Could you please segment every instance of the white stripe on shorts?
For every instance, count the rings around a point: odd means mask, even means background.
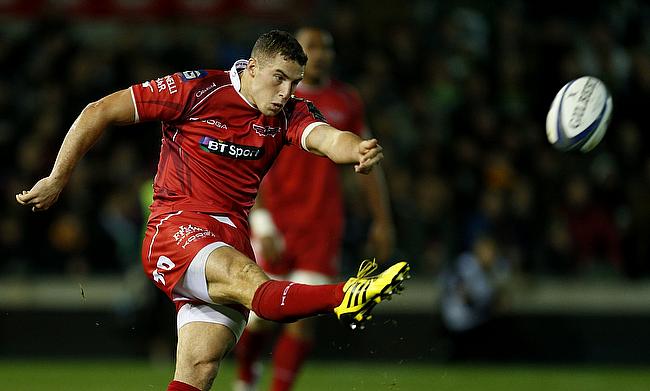
[[[156,225],[154,234],[151,241],[147,259],[149,263],[152,260],[150,259],[154,242],[159,231],[159,227],[167,220],[172,217],[178,215],[182,213],[182,211],[179,211],[175,213],[170,215],[169,215],[164,218]]]

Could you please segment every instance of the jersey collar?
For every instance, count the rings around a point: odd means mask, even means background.
[[[251,107],[257,108],[243,96],[240,91],[241,87],[241,80],[239,75],[246,67],[249,60],[241,59],[235,62],[231,68],[229,72],[230,79],[233,87],[237,92],[242,99]]]

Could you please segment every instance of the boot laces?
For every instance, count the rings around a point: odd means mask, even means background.
[[[373,272],[378,268],[378,266],[374,257],[371,261],[370,259],[363,260],[360,266],[357,274],[357,278],[362,278],[367,276]]]

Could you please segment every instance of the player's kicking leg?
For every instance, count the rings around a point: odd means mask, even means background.
[[[340,320],[354,329],[361,326],[370,318],[370,314],[375,305],[401,291],[405,280],[409,278],[409,265],[405,262],[399,262],[380,274],[369,275],[377,269],[376,262],[367,260],[363,262],[356,277],[351,278],[345,283],[325,285],[309,285],[286,281],[269,280],[261,268],[243,254],[231,247],[225,246],[215,249],[209,256],[205,269],[210,297],[215,303],[240,303],[251,309],[261,318],[278,322],[291,322],[316,315],[334,312]]]

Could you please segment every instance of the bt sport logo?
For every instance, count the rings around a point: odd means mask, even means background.
[[[226,141],[215,139],[204,135],[199,142],[201,149],[207,152],[234,159],[249,160],[258,160],[264,155],[264,148],[237,144]]]

